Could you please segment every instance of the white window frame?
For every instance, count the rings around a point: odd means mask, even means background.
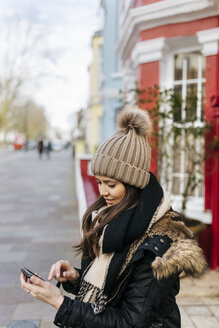
[[[190,46],[186,47],[186,37],[183,41],[184,46],[178,48],[168,47],[168,40],[167,45],[160,62],[160,84],[161,88],[173,88],[178,83],[174,81],[174,56],[177,54],[190,53],[196,51],[201,51],[201,45],[197,43],[195,46]],[[204,223],[210,224],[212,220],[210,212],[204,212],[204,197],[198,197],[196,193],[196,196],[190,196],[187,203],[187,208],[185,212],[185,215],[191,218],[200,220]],[[180,205],[182,202],[182,195],[171,195],[171,200],[173,207],[177,210],[181,211]],[[168,187],[168,191],[173,189],[172,188],[171,182],[173,182],[173,169],[169,168],[170,179],[170,183]],[[205,79],[200,79],[200,71],[199,76],[196,80],[198,83],[199,93],[200,92],[200,88]],[[201,110],[200,93],[199,94],[198,105],[199,115],[200,119]],[[197,120],[197,126],[203,125],[203,122]],[[183,176],[181,175],[181,179],[185,178],[185,174],[183,172]],[[192,44],[189,40],[187,44]],[[173,140],[170,140],[170,143],[173,143]],[[194,83],[195,79],[190,82]],[[190,80],[186,80],[187,84]]]
[[[198,59],[199,63],[198,68],[199,68],[198,73],[198,77],[195,79],[187,79],[186,72],[187,74],[187,64],[186,60],[183,60],[182,80],[173,81],[173,87],[176,86],[182,86],[182,110],[181,114],[182,116],[182,120],[186,120],[186,113],[185,109],[186,105],[187,89],[187,85],[189,84],[193,84],[197,85],[197,120],[194,125],[196,127],[203,127],[205,123],[201,121],[201,99],[202,83],[206,83],[206,79],[202,77],[202,59],[200,56]],[[180,187],[179,194],[182,194],[184,190],[184,185],[185,181],[183,180],[188,176],[185,172],[185,151],[182,150],[180,165],[180,172],[178,173],[173,173],[173,177],[178,177],[180,180]],[[185,140],[185,131],[182,131],[181,142],[182,147],[184,148]],[[197,187],[195,190],[195,198],[199,197],[198,195],[199,191]],[[188,128],[192,125],[189,121],[185,126],[185,128]],[[200,149],[200,143],[197,142],[196,146]],[[174,123],[175,126],[181,126],[180,123]],[[196,174],[198,175],[197,171]]]

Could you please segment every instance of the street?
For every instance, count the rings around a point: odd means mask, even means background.
[[[71,151],[65,151],[57,153],[53,152],[50,159],[45,156],[40,160],[36,151],[22,152],[13,152],[0,150],[0,175],[1,179],[0,190],[0,327],[7,327],[12,321],[21,320],[41,320],[41,328],[55,327],[52,323],[56,311],[47,304],[37,301],[20,288],[20,269],[23,265],[47,279],[51,264],[60,259],[69,259],[74,265],[78,265],[78,260],[75,260],[72,246],[79,241],[79,224],[74,187],[74,169]],[[23,325],[18,327],[32,327],[29,322],[29,326]]]
[[[4,150],[0,150],[0,175],[1,179],[0,190],[0,328],[12,327],[29,328],[35,327],[46,328],[55,327],[52,323],[56,312],[52,307],[42,302],[35,300],[20,288],[20,270],[23,265],[47,279],[51,264],[60,259],[68,259],[74,266],[79,266],[79,259],[74,257],[72,246],[78,243],[80,238],[76,196],[75,191],[74,166],[71,151],[52,152],[50,160],[45,156],[40,160],[36,151],[23,152],[16,152]],[[200,280],[193,280],[186,278],[181,280],[182,288],[177,298],[182,317],[182,328],[219,328],[219,273],[210,271]]]

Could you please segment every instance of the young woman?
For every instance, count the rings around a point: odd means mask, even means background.
[[[91,166],[99,187],[100,197],[86,212],[83,219],[83,239],[76,249],[82,253],[81,269],[76,269],[67,261],[58,261],[51,268],[48,279],[49,281],[54,278],[60,282],[66,291],[75,295],[74,299],[62,295],[59,288],[32,275],[29,284],[21,274],[21,286],[34,297],[48,303],[58,309],[54,322],[58,327],[100,327],[116,328],[137,327],[153,328],[160,327],[176,328],[180,327],[180,314],[174,297],[179,293],[179,276],[182,271],[193,276],[200,276],[206,267],[206,263],[201,250],[193,239],[192,233],[183,223],[180,215],[171,208],[168,196],[164,192],[154,175],[149,171],[151,155],[150,147],[147,138],[151,130],[149,119],[145,112],[137,108],[129,108],[122,111],[118,118],[118,130],[104,142],[93,157]]]

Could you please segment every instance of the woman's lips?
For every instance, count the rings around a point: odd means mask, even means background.
[[[106,204],[112,204],[113,202],[113,200],[107,199],[104,200],[108,203]]]

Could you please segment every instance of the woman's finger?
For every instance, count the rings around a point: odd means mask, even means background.
[[[59,281],[62,282],[67,280],[63,279],[63,273],[71,268],[69,261],[64,260],[60,260],[53,264],[49,273],[48,278],[49,281],[53,279],[54,278]]]
[[[57,262],[56,265],[56,276],[57,278],[61,277],[63,272],[69,270],[70,266],[70,263],[69,262],[64,260],[61,260]]]
[[[46,283],[46,282],[39,278],[33,275],[33,276],[30,277],[30,283],[33,285],[44,287],[44,286]]]
[[[69,271],[63,272],[63,277],[66,277],[67,280],[71,280],[74,281],[78,279],[79,275],[78,271],[73,268]]]
[[[63,277],[69,278],[70,277],[74,275],[73,271],[72,270],[70,271],[64,271],[63,273]]]
[[[22,274],[20,275],[21,287],[21,288],[28,292],[29,293],[30,293],[32,286],[31,288],[31,284],[26,281],[26,277]]]
[[[23,274],[22,272],[20,276],[21,285],[22,289],[24,286],[25,288],[27,283],[26,278]]]
[[[26,282],[27,280],[26,276],[22,273],[20,275],[20,279],[23,283],[23,281]]]
[[[55,264],[53,264],[51,268],[49,273],[48,278],[49,281],[53,279],[54,275],[55,268]]]
[[[53,264],[49,273],[48,278],[49,281],[53,279],[53,278],[58,279],[60,277],[61,273],[61,262],[60,261],[56,262],[55,264]]]
[[[52,280],[54,278],[58,278],[60,274],[61,266],[59,262],[61,261],[56,262],[55,264],[53,264],[49,273],[48,280]]]
[[[55,266],[55,277],[58,278],[60,277],[61,273],[61,263],[62,262],[58,261]]]

